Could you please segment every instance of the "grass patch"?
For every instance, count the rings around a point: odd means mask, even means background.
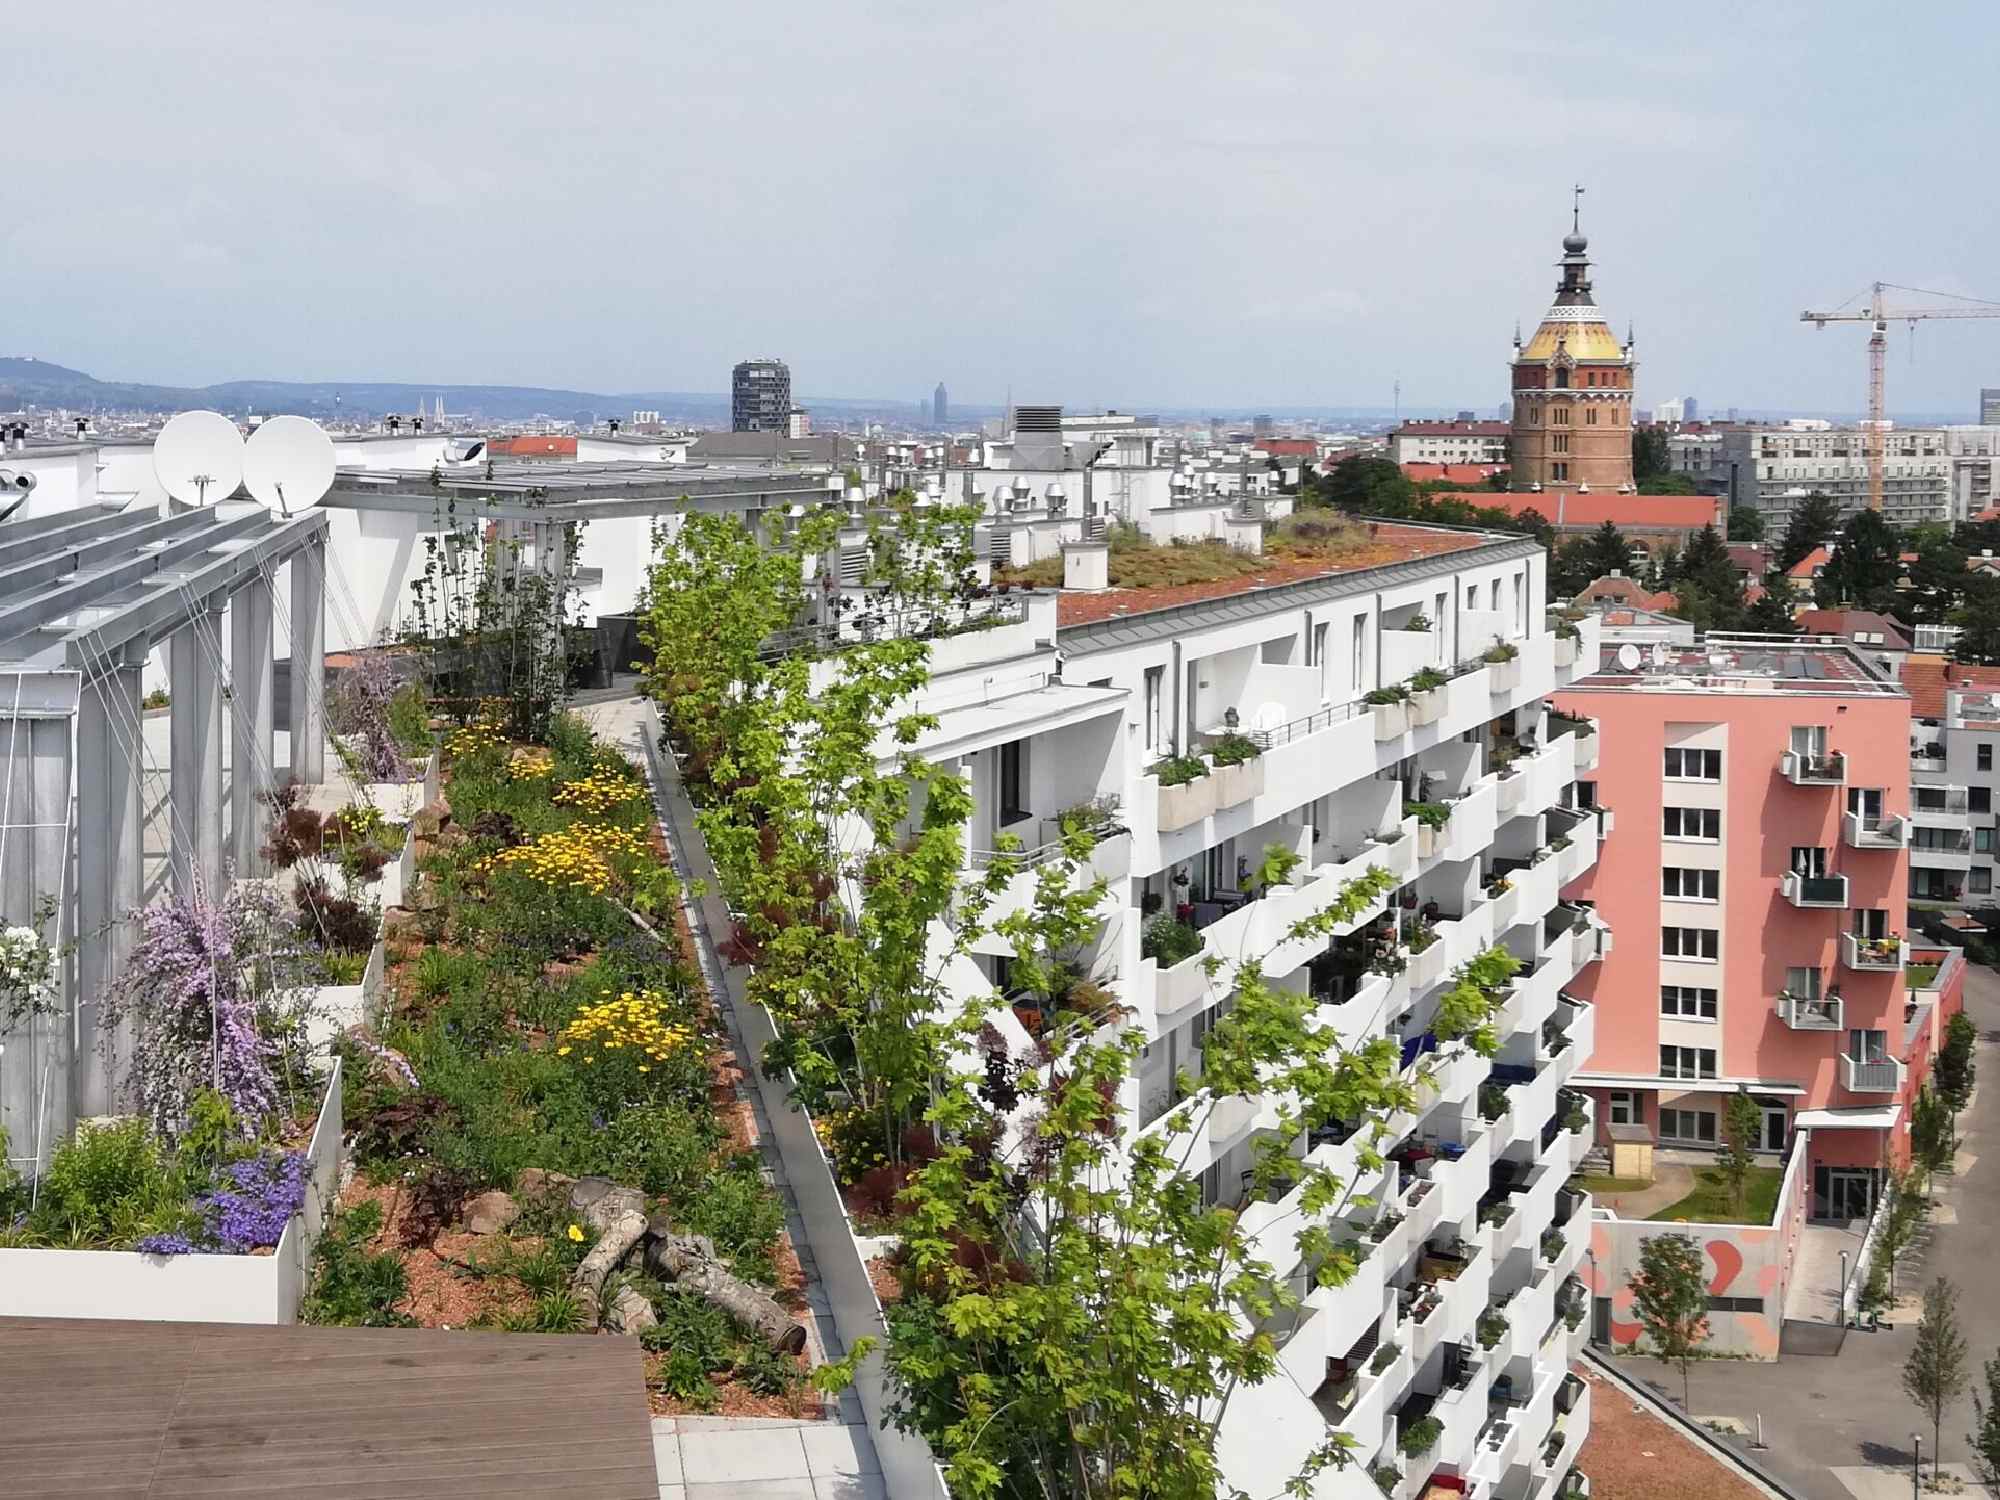
[[[1267,529],[1264,554],[1247,553],[1218,540],[1177,541],[1162,545],[1148,539],[1134,527],[1114,526],[1109,533],[1108,582],[1114,588],[1163,588],[1249,577],[1267,569],[1274,560],[1336,562],[1368,550],[1371,544],[1364,528],[1345,518],[1314,511],[1288,517]],[[1064,571],[1063,559],[1053,556],[1017,569],[995,569],[994,582],[1033,588],[1061,587]]]
[[[1693,1222],[1762,1224],[1770,1222],[1775,1211],[1783,1176],[1781,1168],[1753,1167],[1747,1174],[1742,1208],[1735,1207],[1719,1168],[1696,1169],[1696,1188],[1685,1197],[1650,1216],[1652,1222],[1682,1220]]]
[[[1906,970],[1906,979],[1909,990],[1927,989],[1935,980],[1940,965],[1932,963],[1909,965]]]
[[[1600,1174],[1580,1174],[1572,1179],[1572,1184],[1581,1191],[1588,1192],[1595,1196],[1628,1194],[1642,1191],[1652,1185],[1647,1179],[1621,1178]]]

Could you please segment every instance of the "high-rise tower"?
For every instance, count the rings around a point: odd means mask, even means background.
[[[736,432],[786,432],[792,406],[790,374],[784,362],[773,359],[753,359],[740,362],[732,370],[732,429]]]
[[[1620,344],[1592,297],[1586,238],[1575,221],[1564,241],[1556,299],[1525,346],[1516,330],[1512,368],[1511,480],[1513,489],[1564,488],[1616,491],[1633,489],[1631,409],[1635,364],[1632,340]]]

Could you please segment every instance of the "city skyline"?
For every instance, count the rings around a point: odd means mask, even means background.
[[[913,12],[890,25],[818,14],[718,16],[696,37],[585,5],[549,50],[546,23],[444,4],[418,13],[365,6],[308,40],[232,5],[171,19],[134,7],[23,16],[19,48],[48,62],[18,85],[20,117],[55,123],[13,166],[16,279],[38,293],[11,305],[11,343],[62,363],[174,384],[351,369],[443,383],[533,383],[603,390],[709,389],[745,350],[782,348],[803,390],[925,390],[945,368],[966,407],[1048,390],[1079,406],[1391,405],[1396,380],[1409,407],[1491,406],[1504,396],[1508,335],[1547,304],[1572,183],[1582,182],[1603,301],[1637,326],[1641,404],[1690,390],[1741,407],[1859,409],[1866,357],[1854,330],[1800,327],[1798,310],[1837,301],[1877,277],[1971,295],[1998,293],[1976,248],[1993,238],[1994,206],[1949,184],[1978,178],[1983,93],[1949,84],[1996,22],[1970,6],[1937,7],[1898,23],[1921,68],[1886,70],[1824,13],[1681,10],[1682,47],[1640,13],[1536,21],[1496,10],[1459,18],[1444,41],[1410,20],[1274,7],[1236,39],[1168,14],[1140,33],[1111,11],[1063,18],[1072,56],[1120,55],[1093,89],[1066,78],[917,75],[897,95],[922,132],[885,110],[864,64],[886,45],[923,55],[976,55],[993,41],[984,18]],[[1989,329],[1927,327],[1911,345],[1895,329],[1895,404],[1906,410],[1956,409],[2000,367]],[[823,132],[894,191],[886,235],[801,232],[851,217],[856,178],[810,149],[775,149],[790,96],[821,98]],[[1560,150],[1529,151],[1504,128],[1527,100],[1570,126]],[[554,182],[567,202],[616,201],[616,214],[512,212]],[[1227,117],[1204,125],[1184,104],[1205,93],[1231,98]],[[534,90],[495,87],[527,55],[537,56]],[[174,307],[173,319],[133,317],[149,303]],[[754,192],[734,164],[762,160]]]

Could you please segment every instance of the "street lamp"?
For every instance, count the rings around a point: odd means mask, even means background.
[[[1913,1433],[1912,1438],[1914,1451],[1912,1477],[1912,1500],[1921,1500],[1921,1459],[1922,1439],[1920,1434]]]

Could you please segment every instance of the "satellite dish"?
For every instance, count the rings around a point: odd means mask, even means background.
[[[244,484],[258,501],[284,515],[313,505],[330,489],[335,473],[335,451],[330,437],[315,423],[301,416],[273,416],[259,427],[245,445],[243,459]]]
[[[1641,661],[1640,652],[1635,645],[1628,643],[1620,646],[1616,658],[1618,666],[1625,671],[1636,671]]]
[[[153,459],[156,476],[171,498],[198,505],[222,501],[234,493],[243,479],[244,443],[234,423],[217,412],[197,410],[178,414],[167,422],[154,442]]]
[[[1669,657],[1665,644],[1656,641],[1651,648],[1651,661],[1654,669],[1664,669],[1668,662]]]

